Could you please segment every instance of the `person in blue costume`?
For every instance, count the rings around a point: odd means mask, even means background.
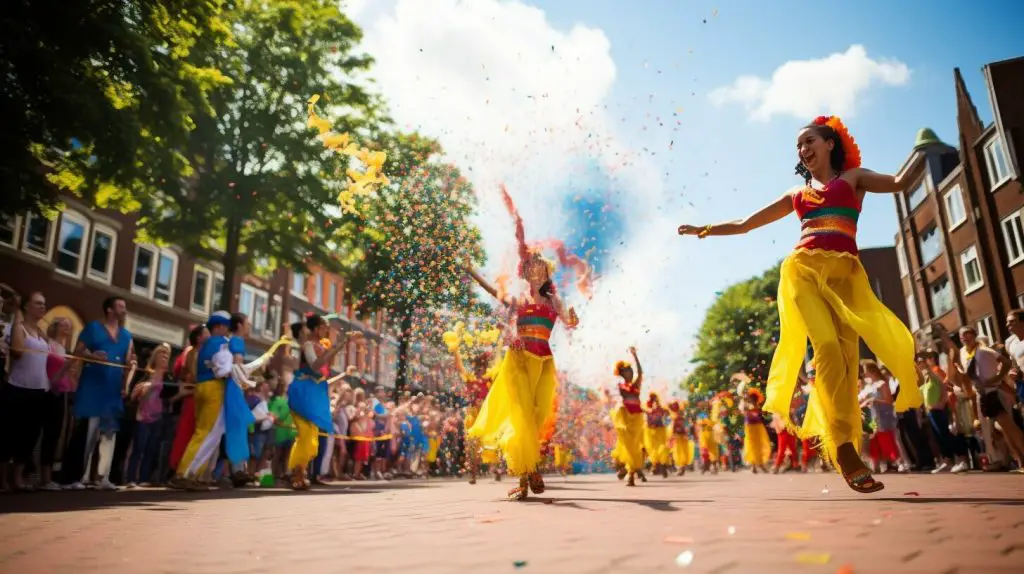
[[[288,467],[292,471],[291,486],[294,490],[307,490],[310,485],[307,475],[309,464],[317,455],[319,447],[319,434],[333,432],[333,420],[331,413],[329,387],[326,376],[336,354],[347,347],[348,342],[361,338],[362,334],[357,331],[339,334],[327,350],[319,342],[330,337],[330,328],[326,320],[320,315],[310,315],[305,322],[310,334],[301,343],[300,366],[288,388],[288,402],[298,435],[294,442],[289,456]]]
[[[82,489],[91,481],[93,452],[99,449],[98,478],[97,486],[102,489],[117,490],[109,479],[119,422],[124,410],[123,397],[126,368],[135,369],[136,363],[132,334],[124,327],[128,307],[122,297],[108,297],[102,304],[104,320],[89,322],[80,334],[74,354],[83,359],[84,363],[74,398],[74,414],[76,421],[68,451],[62,465],[62,481],[72,489]]]

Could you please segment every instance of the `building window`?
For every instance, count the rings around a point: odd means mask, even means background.
[[[328,299],[324,306],[327,311],[333,313],[337,308],[337,288],[338,286],[336,282],[331,281],[329,284],[328,293]]]
[[[212,272],[206,269],[197,266],[194,271],[191,302],[190,308],[194,312],[201,314],[209,314],[210,291],[212,284]]]
[[[947,219],[948,229],[952,230],[956,228],[966,221],[967,217],[962,191],[959,185],[956,185],[947,191],[944,197],[947,214]]]
[[[973,245],[960,254],[960,260],[963,272],[965,290],[965,294],[975,291],[983,286],[984,282],[981,271],[976,246]]]
[[[162,250],[158,258],[157,270],[154,288],[154,293],[153,297],[155,300],[169,305],[173,303],[173,299],[177,266],[177,257],[171,253]]]
[[[977,324],[978,334],[980,336],[986,337],[990,343],[995,343],[995,329],[992,315],[988,315],[979,320]]]
[[[316,273],[314,281],[314,297],[312,303],[318,307],[325,308],[322,300],[323,296],[323,284],[324,278],[322,274]]]
[[[920,327],[918,312],[916,302],[913,294],[907,296],[906,300],[906,304],[908,312],[909,327],[912,332],[916,332]]]
[[[277,340],[281,335],[281,320],[282,302],[280,297],[275,295],[269,309],[267,317],[267,322],[265,332],[268,337]]]
[[[173,296],[176,280],[178,261],[177,255],[169,251],[160,249],[150,246],[138,245],[136,249],[135,265],[131,289],[134,293],[145,296],[167,305],[173,305]]]
[[[292,274],[291,295],[303,300],[307,300],[306,289],[306,281],[305,276],[302,272],[293,271]]]
[[[41,216],[31,213],[26,216],[25,223],[25,234],[22,251],[49,260],[51,256],[52,238],[53,227],[52,222]]]
[[[262,336],[268,327],[268,293],[243,283],[240,288],[239,301],[239,312],[247,315],[250,319],[253,334]]]
[[[1024,293],[1022,293],[1017,295],[1017,308],[1020,309],[1024,309]]]
[[[288,316],[289,320],[289,325],[301,322],[303,318],[299,312],[293,310],[289,310]]]
[[[1014,265],[1024,259],[1024,225],[1023,227],[1020,213],[1018,212],[1006,218],[1002,222],[1002,228],[1005,245],[1010,266]]]
[[[95,224],[92,231],[91,244],[87,274],[91,278],[109,284],[111,280],[112,270],[115,255],[117,234],[114,230]]]
[[[57,244],[56,270],[63,274],[80,277],[82,273],[86,256],[86,240],[88,236],[89,222],[86,218],[72,211],[65,211],[61,216]]]
[[[21,218],[13,215],[0,216],[0,244],[12,248],[17,248],[17,240],[19,233]]]
[[[224,283],[224,278],[222,274],[217,273],[214,275],[213,288],[211,294],[212,306],[212,310],[215,311],[224,309],[223,303]]]
[[[950,282],[947,277],[944,276],[930,285],[929,289],[930,293],[930,298],[935,319],[953,310],[954,306],[954,300]]]
[[[905,277],[909,274],[909,270],[906,253],[904,249],[904,245],[902,239],[898,239],[896,245],[897,257],[898,265],[901,277]]]
[[[136,250],[135,263],[132,286],[132,291],[149,297],[150,287],[154,274],[154,268],[156,257],[156,250],[142,246],[137,246]]]
[[[927,198],[927,189],[923,180],[907,197],[908,213],[912,212]]]
[[[985,145],[984,150],[984,154],[992,192],[1011,177],[1006,155],[1003,144],[1000,138],[996,136]]]
[[[933,226],[922,233],[919,238],[920,246],[919,250],[922,261],[922,265],[927,265],[939,256],[942,251],[942,244],[938,226]]]

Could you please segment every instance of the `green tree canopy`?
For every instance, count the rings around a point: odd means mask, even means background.
[[[196,168],[195,173],[177,192],[151,196],[141,225],[157,239],[175,243],[199,257],[223,260],[225,284],[230,286],[236,272],[253,269],[262,259],[274,266],[303,269],[311,260],[339,272],[342,266],[338,256],[338,243],[351,231],[352,217],[343,217],[338,208],[338,193],[346,187],[347,156],[325,148],[307,122],[307,102],[312,95],[320,95],[336,131],[350,134],[359,142],[359,132],[378,119],[379,102],[355,81],[373,62],[368,56],[354,53],[362,31],[343,14],[335,0],[239,0],[226,13],[233,23],[234,43],[213,49],[210,59],[233,83],[216,90],[211,97],[215,113],[199,120],[185,153]]]
[[[763,389],[779,334],[779,317],[775,299],[778,289],[780,265],[776,265],[760,276],[735,284],[722,291],[708,310],[697,336],[697,346],[693,361],[697,365],[682,385],[691,395],[693,403],[724,390],[735,391],[735,385],[729,381],[734,374],[742,372],[750,376],[754,385]]]
[[[107,208],[138,209],[132,191],[145,186],[176,190],[182,176],[189,174],[189,164],[178,152],[185,147],[197,118],[212,113],[208,92],[231,81],[195,56],[202,46],[230,45],[231,32],[219,0],[78,0],[70,3],[50,0],[8,0],[0,6],[0,121],[3,131],[0,146],[0,214],[51,210],[59,204],[58,186]]]
[[[470,221],[477,203],[473,188],[456,167],[441,160],[441,149],[437,141],[414,134],[395,134],[384,143],[389,158],[384,169],[391,182],[361,204],[359,210],[364,222],[360,228],[359,245],[350,252],[355,255],[350,266],[350,289],[370,308],[385,308],[399,323],[399,351],[398,384],[404,385],[410,342],[419,339],[431,344],[438,343],[451,318],[481,310],[465,277],[466,264],[484,261],[480,230]]]

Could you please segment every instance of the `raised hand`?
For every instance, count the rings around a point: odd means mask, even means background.
[[[705,227],[700,226],[696,226],[687,224],[683,224],[678,227],[677,232],[680,235],[699,235],[704,228]]]

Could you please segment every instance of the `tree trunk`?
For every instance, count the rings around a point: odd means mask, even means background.
[[[239,216],[232,214],[227,223],[225,253],[222,261],[223,267],[223,289],[221,303],[222,310],[226,310],[233,313],[238,311],[236,298],[235,277],[237,272],[239,257],[241,228]]]
[[[397,394],[404,391],[408,385],[408,356],[410,344],[409,340],[412,328],[412,314],[408,312],[402,315],[401,327],[398,339],[399,344],[398,349],[398,361],[395,386]]]

